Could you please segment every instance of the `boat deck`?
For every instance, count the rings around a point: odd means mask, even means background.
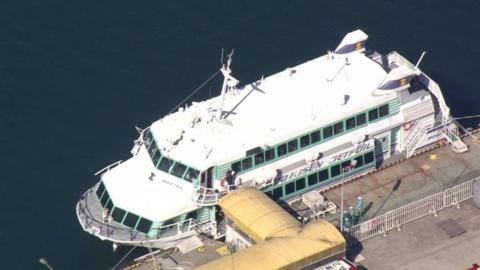
[[[95,193],[96,186],[86,191],[78,203],[76,209],[79,220],[84,230],[95,232],[95,234],[106,239],[115,239],[118,241],[130,242],[137,241],[146,241],[150,240],[146,234],[124,227],[114,221],[104,221],[102,214],[102,208],[99,200]]]

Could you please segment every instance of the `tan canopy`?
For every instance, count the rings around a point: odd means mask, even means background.
[[[320,220],[303,226],[262,192],[254,188],[245,188],[230,193],[220,201],[220,205],[228,218],[232,219],[237,227],[258,243],[248,248],[203,265],[196,269],[200,270],[223,269],[247,270],[263,269],[297,269],[334,257],[344,255],[346,245],[345,240],[339,231],[330,223],[324,220]]]

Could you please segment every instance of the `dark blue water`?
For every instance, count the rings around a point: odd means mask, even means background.
[[[480,25],[478,21],[480,1],[447,1],[443,4],[426,1],[395,1],[380,5],[375,1],[331,1],[324,3],[317,1],[262,2],[222,1],[81,1],[74,3],[67,1],[44,0],[27,2],[5,1],[0,2],[0,165],[2,169],[0,196],[0,269],[47,269],[38,263],[38,257],[46,257],[55,269],[109,269],[120,259],[121,255],[113,252],[109,243],[101,241],[83,232],[76,219],[74,206],[81,193],[98,180],[92,174],[111,162],[128,157],[132,142],[137,136],[134,126],[144,127],[173,107],[219,67],[221,48],[235,48],[234,73],[244,84],[315,57],[335,48],[345,33],[361,27],[370,37],[367,46],[385,53],[395,49],[414,62],[424,49],[428,52],[421,66],[442,88],[455,117],[480,113],[479,100]],[[218,93],[219,84],[212,83],[195,98],[199,99]],[[478,121],[469,121],[466,125],[475,126]]]

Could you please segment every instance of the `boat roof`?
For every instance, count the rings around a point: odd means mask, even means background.
[[[186,106],[152,124],[150,128],[164,155],[200,170],[242,157],[247,150],[257,147],[267,147],[335,121],[392,99],[395,92],[385,95],[374,95],[375,91],[386,77],[387,73],[381,66],[359,50],[346,54],[330,53],[315,59],[264,78],[240,88],[225,93],[223,108],[225,118],[218,120],[217,111],[222,103],[221,96]]]
[[[112,169],[106,172],[102,176],[102,180],[108,191],[112,201],[115,206],[152,221],[163,221],[176,216],[180,213],[188,212],[197,208],[192,199],[194,191],[193,185],[185,181],[177,181],[175,177],[155,169],[145,148],[141,148],[138,154]]]

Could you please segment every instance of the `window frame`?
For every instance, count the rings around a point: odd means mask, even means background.
[[[389,115],[389,104],[387,103],[383,105],[382,104],[379,108],[378,106],[379,118],[381,118],[385,117]]]
[[[347,131],[352,129],[356,128],[356,117],[354,116],[352,117],[351,117],[345,120],[345,126]]]
[[[279,145],[276,147],[277,152],[276,150],[277,157],[279,157],[287,155],[288,153],[287,143],[284,143]]]
[[[333,128],[331,124],[330,126],[326,126],[323,128],[322,129],[322,137],[323,139],[327,139],[333,137]]]
[[[262,152],[256,153],[253,158],[254,164],[254,166],[257,166],[262,164],[265,163],[265,155],[263,151]],[[259,161],[258,157],[261,157],[261,161]]]
[[[360,126],[365,125],[367,122],[367,117],[365,112],[358,114],[355,116],[356,125],[357,127]]]
[[[292,153],[297,151],[299,149],[298,145],[298,141],[296,137],[295,139],[288,141],[287,145],[287,149],[288,153]]]
[[[304,148],[310,145],[311,144],[310,141],[310,134],[306,134],[306,135],[301,136],[299,140],[300,140],[300,148]]]
[[[336,136],[342,134],[344,131],[344,125],[343,121],[342,121],[335,123],[333,126],[333,136]]]
[[[303,190],[307,187],[306,184],[306,179],[305,177],[301,177],[299,178],[294,181],[295,183],[295,190],[296,192],[302,190]],[[301,184],[302,182],[303,184]],[[303,185],[303,187],[301,186]]]
[[[368,121],[371,122],[375,121],[379,119],[379,115],[378,108],[375,108],[368,111]]]
[[[284,185],[284,192],[285,196],[291,195],[292,194],[296,192],[295,187],[295,181],[292,181]]]

